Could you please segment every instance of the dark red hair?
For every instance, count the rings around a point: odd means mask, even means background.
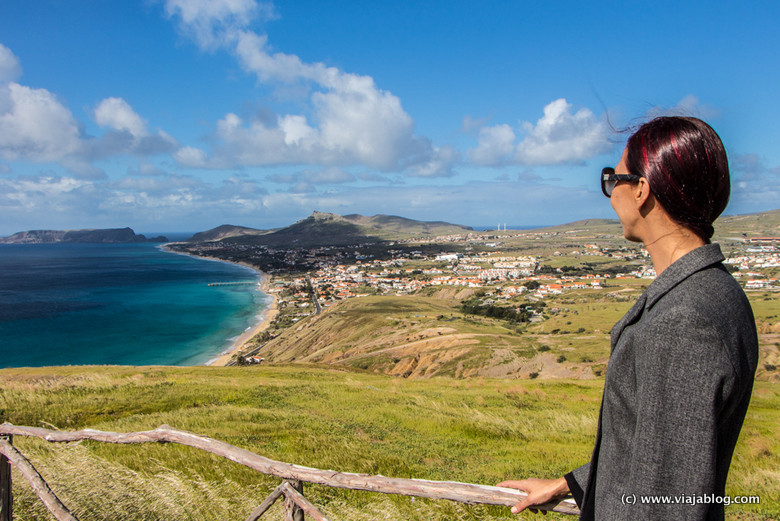
[[[645,177],[655,198],[675,221],[688,228],[709,243],[714,231],[713,223],[726,207],[730,193],[730,176],[726,152],[719,135],[706,123],[693,117],[660,117],[642,125],[627,141],[627,167],[629,172]]]

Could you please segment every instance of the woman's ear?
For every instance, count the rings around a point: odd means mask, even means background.
[[[638,209],[642,209],[643,207],[647,205],[647,202],[652,196],[649,185],[646,178],[642,177],[638,180],[634,193],[634,200],[636,204]]]

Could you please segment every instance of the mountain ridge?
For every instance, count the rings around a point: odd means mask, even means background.
[[[474,231],[471,227],[439,221],[419,221],[398,216],[378,214],[373,216],[354,214],[343,216],[331,213],[314,211],[311,215],[286,227],[270,230],[264,230],[232,225],[223,225],[194,235],[185,242],[225,242],[272,246],[292,246],[300,248],[326,246],[344,246],[400,240],[414,236],[433,236]]]
[[[137,234],[129,227],[124,228],[104,229],[53,230],[31,230],[18,232],[7,237],[0,237],[0,244],[41,244],[64,243],[99,243],[103,244],[116,243],[168,242],[167,238],[163,236],[148,238],[141,234]]]

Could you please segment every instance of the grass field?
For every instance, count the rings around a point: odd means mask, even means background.
[[[587,460],[595,433],[602,381],[431,378],[414,380],[308,365],[216,368],[71,367],[0,370],[0,408],[3,420],[19,425],[50,426],[70,430],[86,427],[118,431],[148,430],[163,424],[216,438],[273,459],[319,468],[393,476],[492,484],[507,478],[528,476],[555,477]],[[195,449],[170,445],[121,446],[89,442],[61,446],[16,436],[14,442],[36,465],[56,492],[81,520],[138,519],[243,519],[279,482]],[[780,517],[780,388],[772,382],[758,382],[732,467],[728,494],[761,495],[761,505],[727,507],[728,519],[770,520]],[[396,519],[400,520],[513,519],[507,509],[342,490],[308,485],[305,494],[333,520]],[[51,519],[19,475],[14,474],[15,520]],[[280,519],[280,507],[276,506],[269,519]],[[544,519],[573,519],[562,515],[549,515]]]

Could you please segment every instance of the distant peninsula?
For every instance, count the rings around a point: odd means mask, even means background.
[[[41,244],[64,243],[100,243],[104,244],[113,243],[169,242],[167,238],[163,236],[147,238],[143,235],[135,233],[131,228],[108,229],[55,230],[34,230],[18,232],[8,237],[0,237],[0,244]]]

